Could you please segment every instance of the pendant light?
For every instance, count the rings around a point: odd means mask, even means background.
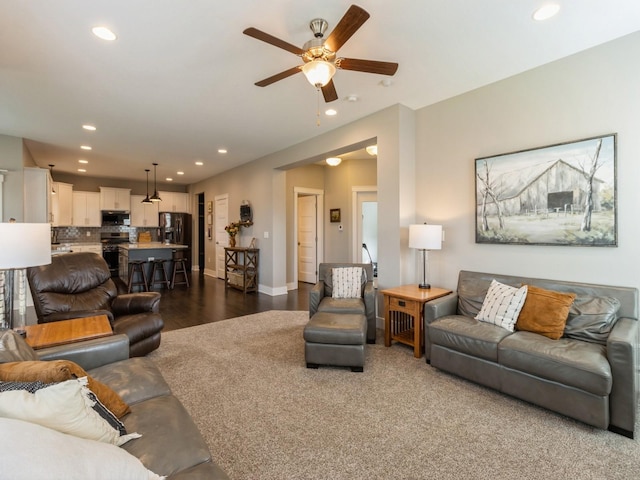
[[[50,168],[50,175],[52,183],[51,190],[51,194],[54,195],[56,194],[55,188],[53,184],[53,175],[52,175],[54,164],[48,164],[48,165]]]
[[[156,179],[156,168],[158,165],[157,163],[153,163],[154,169],[154,194],[150,197],[150,201],[153,202],[160,202],[161,200],[160,196],[158,195]]]
[[[149,186],[148,184],[149,180],[148,178],[150,170],[149,169],[145,169],[146,175],[146,196],[141,202],[141,203],[146,204],[153,204],[149,196]]]

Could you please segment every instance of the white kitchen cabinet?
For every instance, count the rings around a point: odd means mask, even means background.
[[[129,211],[131,207],[130,193],[130,189],[126,189],[109,187],[100,187],[100,210],[108,210]]]
[[[23,203],[24,207],[23,214],[25,223],[51,223],[51,186],[50,173],[48,169],[34,168],[26,167],[23,171],[23,180],[24,194]]]
[[[97,227],[101,226],[100,197],[100,193],[96,192],[73,192],[73,226],[90,227]]]
[[[73,185],[59,182],[52,182],[51,207],[51,222],[52,226],[68,226],[72,225],[73,211]],[[52,194],[54,190],[56,194]]]
[[[159,212],[173,212],[190,213],[189,202],[189,194],[187,193],[176,192],[160,191],[159,194],[162,200],[159,207]]]
[[[145,196],[139,195],[131,195],[131,201],[130,218],[132,227],[159,227],[159,211],[158,204],[161,202],[156,202],[149,204],[145,204],[141,203]]]
[[[102,255],[102,246],[99,242],[94,244],[81,244],[83,245],[75,244],[71,245],[71,250],[74,252],[90,252]]]

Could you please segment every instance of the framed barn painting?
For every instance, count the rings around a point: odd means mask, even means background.
[[[616,133],[602,136],[534,149],[475,159],[476,211],[476,243],[526,245],[590,246],[617,247],[616,141]]]

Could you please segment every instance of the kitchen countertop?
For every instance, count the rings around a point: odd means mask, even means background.
[[[129,243],[119,244],[120,248],[128,250],[158,249],[185,249],[189,247],[187,245],[177,244],[168,244],[160,242],[146,242],[142,243]]]

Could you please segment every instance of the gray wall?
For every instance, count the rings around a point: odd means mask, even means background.
[[[638,114],[640,110],[640,66],[634,59],[640,58],[640,32],[420,110],[416,114],[418,131],[416,177],[418,220],[427,219],[443,223],[446,234],[443,250],[430,254],[434,283],[454,289],[458,271],[464,269],[578,281],[640,287],[640,235],[638,182],[640,178],[640,142]],[[475,212],[474,159],[482,157],[602,135],[617,132],[618,248],[490,245],[475,244]]]

